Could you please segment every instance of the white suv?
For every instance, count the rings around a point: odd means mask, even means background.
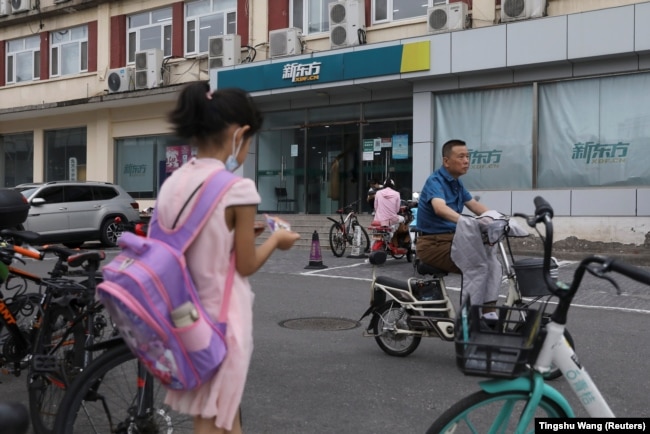
[[[139,205],[124,189],[117,185],[103,182],[63,181],[23,184],[15,187],[27,200],[31,206],[26,220],[23,224],[24,229],[36,232],[41,235],[39,241],[43,243],[62,243],[69,247],[79,247],[86,241],[98,240],[106,246],[114,247],[120,234],[115,218],[120,216],[122,223],[139,221]]]

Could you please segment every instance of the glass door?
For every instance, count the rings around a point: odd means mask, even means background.
[[[299,128],[292,128],[288,129],[263,131],[258,134],[257,182],[262,201],[258,208],[258,212],[287,213],[293,213],[304,212],[304,130]]]
[[[311,214],[332,214],[338,209],[358,199],[359,167],[359,127],[357,123],[351,124],[309,126],[306,136],[306,168],[307,212]]]

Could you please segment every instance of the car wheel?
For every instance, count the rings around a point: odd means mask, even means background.
[[[119,225],[115,220],[115,216],[104,220],[101,226],[100,231],[100,240],[102,244],[108,247],[113,247],[117,246],[117,241],[121,233]],[[125,221],[124,217],[121,218]]]

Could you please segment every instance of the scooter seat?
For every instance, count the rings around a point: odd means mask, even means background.
[[[409,290],[409,286],[408,281],[396,279],[384,276],[378,276],[375,281],[378,284],[398,289]]]
[[[418,273],[424,275],[432,275],[438,277],[446,276],[449,273],[445,271],[424,263],[420,260],[416,258],[416,262],[415,266]]]
[[[379,233],[387,233],[391,231],[393,229],[389,226],[383,225],[378,221],[372,221],[370,227],[368,227],[368,229],[374,232]]]

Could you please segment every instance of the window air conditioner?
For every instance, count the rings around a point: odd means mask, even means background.
[[[466,3],[459,2],[457,3],[437,5],[427,9],[427,20],[429,33],[438,33],[451,31],[465,29],[467,25],[467,19],[468,15]]]
[[[363,0],[347,0],[343,1],[333,2],[328,4],[329,12],[329,26],[330,46],[332,49],[356,45],[360,45],[360,37],[359,32],[365,30],[365,8]]]
[[[288,28],[275,30],[269,32],[269,57],[272,58],[284,56],[298,55],[302,53],[302,31],[298,28]]]
[[[162,72],[163,52],[159,49],[148,49],[150,50],[140,51],[135,53],[135,89],[148,89],[160,86],[162,85]]]
[[[11,10],[10,0],[0,0],[0,17],[7,16],[11,12],[10,8]]]
[[[541,17],[546,15],[546,0],[502,0],[500,14],[501,22],[506,22]]]
[[[240,35],[228,34],[209,38],[209,49],[208,53],[209,57],[209,64],[208,68],[211,69],[227,66],[232,66],[241,63],[241,39]]]
[[[126,67],[122,68],[112,69],[108,71],[107,81],[108,85],[108,94],[128,91],[134,89],[134,69],[131,67]]]
[[[31,4],[31,0],[11,0],[11,3],[12,13],[16,14],[17,13],[26,12],[30,10],[32,6]]]

